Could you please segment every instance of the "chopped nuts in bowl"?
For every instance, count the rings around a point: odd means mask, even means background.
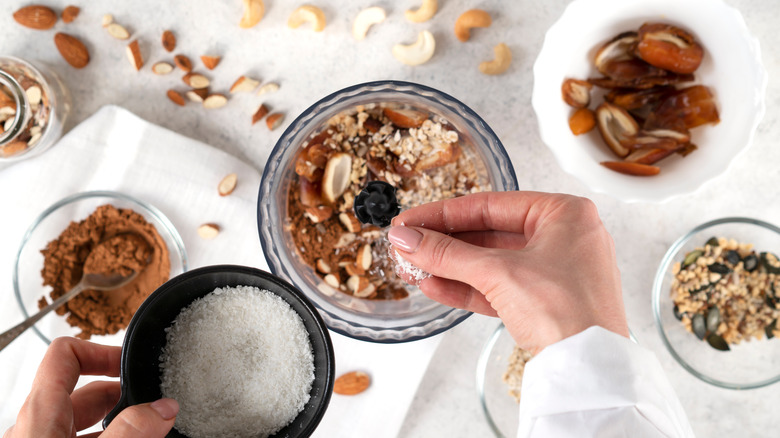
[[[517,190],[516,177],[506,152],[493,131],[470,109],[449,95],[421,85],[395,81],[379,81],[353,86],[327,96],[308,109],[293,122],[277,143],[266,165],[259,194],[258,221],[261,242],[271,270],[299,287],[318,307],[330,329],[354,338],[377,342],[402,342],[425,338],[450,328],[469,316],[469,312],[440,305],[424,296],[419,289],[406,285],[394,273],[395,264],[389,257],[386,229],[359,223],[352,208],[355,197],[372,180],[382,180],[394,186],[401,209],[441,199],[487,190]]]
[[[775,255],[780,253],[780,227],[755,219],[735,217],[710,221],[695,228],[676,241],[663,258],[653,285],[653,311],[660,335],[671,355],[688,371],[700,379],[717,386],[732,389],[748,389],[761,387],[780,381],[780,333],[777,329],[777,320],[780,315],[778,300],[780,292],[780,265]]]

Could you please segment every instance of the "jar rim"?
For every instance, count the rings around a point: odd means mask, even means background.
[[[29,107],[26,93],[19,81],[0,66],[0,85],[4,85],[11,93],[16,105],[16,111],[14,115],[14,121],[9,129],[0,134],[0,145],[5,144],[19,135],[24,128]]]

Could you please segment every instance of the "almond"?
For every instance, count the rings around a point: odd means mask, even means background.
[[[360,276],[365,275],[365,270],[359,267],[353,262],[345,265],[344,268],[347,274],[351,277],[356,276]]]
[[[183,96],[177,91],[171,89],[167,91],[167,96],[171,101],[180,106],[184,106],[185,105],[185,101]]]
[[[184,55],[176,55],[174,58],[174,62],[177,67],[184,71],[188,73],[192,71],[192,63],[188,57]]]
[[[343,193],[349,185],[352,166],[352,159],[350,155],[346,153],[341,152],[332,155],[326,164],[322,182],[322,191],[323,195],[329,202],[334,203]]]
[[[253,115],[252,118],[252,123],[253,125],[263,118],[269,111],[267,107],[263,104],[261,104]]]
[[[278,91],[280,87],[277,83],[271,82],[263,85],[258,89],[257,94],[258,95],[274,92]]]
[[[161,61],[156,63],[152,66],[152,70],[154,74],[161,75],[166,75],[172,72],[173,71],[173,67],[170,63]]]
[[[308,218],[312,223],[316,224],[324,221],[330,218],[333,214],[333,208],[326,206],[320,206],[316,207],[306,207],[304,211],[304,216]]]
[[[75,6],[69,5],[63,11],[61,15],[63,22],[70,23],[76,19],[80,12],[80,8]]]
[[[62,33],[57,33],[54,37],[55,44],[62,57],[73,67],[79,69],[84,67],[89,63],[90,58],[88,50],[80,40],[68,34]]]
[[[162,46],[166,51],[171,52],[176,49],[176,38],[174,34],[169,30],[165,30],[162,34]]]
[[[143,67],[144,61],[140,51],[138,40],[135,40],[127,45],[126,50],[127,55],[130,62],[133,67],[138,71]]]
[[[371,378],[365,373],[361,371],[353,371],[339,376],[333,384],[333,393],[344,395],[354,395],[359,394],[367,389],[371,384]]]
[[[18,10],[13,14],[13,18],[20,24],[31,29],[42,30],[51,29],[56,23],[58,19],[57,14],[50,8],[40,5],[29,5]]]
[[[112,37],[117,39],[124,40],[129,39],[130,35],[128,31],[121,25],[117,23],[112,23],[105,27],[107,31]]]
[[[353,233],[345,233],[340,236],[338,240],[333,246],[336,249],[345,247],[349,245],[356,240],[356,235]]]
[[[216,238],[220,232],[220,227],[217,225],[212,223],[208,223],[200,226],[197,230],[198,235],[203,239],[210,240]]]
[[[4,156],[7,157],[15,155],[23,151],[28,148],[28,145],[25,141],[16,140],[11,142],[0,148],[0,156]]]
[[[231,93],[242,92],[250,92],[254,90],[259,85],[259,81],[244,76],[240,76],[234,83],[231,87],[230,90]]]
[[[207,69],[212,70],[218,65],[222,57],[216,56],[203,55],[200,58],[202,62]]]
[[[237,185],[237,173],[230,173],[223,178],[218,185],[218,192],[220,196],[225,196],[229,195],[233,192]]]
[[[185,83],[195,89],[201,89],[206,88],[210,85],[210,81],[204,76],[197,73],[188,73],[181,78]]]
[[[372,248],[370,244],[365,244],[357,251],[356,261],[356,265],[360,268],[364,270],[368,270],[371,266],[373,260],[372,257]]]
[[[113,15],[109,14],[105,14],[102,18],[102,27],[106,27],[112,23],[114,22],[113,17]]]
[[[340,282],[340,278],[339,280],[338,274],[330,273],[331,274],[327,274],[324,278],[325,283],[332,287],[336,289],[339,289],[341,285]]]
[[[215,109],[223,107],[227,104],[227,99],[225,95],[219,94],[212,94],[204,99],[203,104],[204,108],[209,109]]]
[[[346,212],[342,212],[339,216],[339,220],[349,232],[356,233],[360,232],[362,227],[360,221],[356,218],[354,214]]]
[[[316,259],[316,269],[320,272],[324,274],[328,274],[331,273],[331,269],[330,265],[321,258]]]
[[[450,143],[443,149],[437,151],[422,158],[414,164],[414,170],[420,172],[436,168],[455,162],[461,154],[461,148],[455,143]]]
[[[28,101],[31,105],[35,105],[41,102],[42,96],[42,92],[40,87],[36,85],[28,87],[25,91]]]
[[[428,114],[418,111],[406,109],[398,109],[384,108],[383,113],[385,116],[389,118],[392,123],[401,128],[418,128],[422,125],[424,121],[428,119]]]
[[[198,89],[190,90],[185,93],[188,99],[193,102],[202,103],[209,94],[208,88],[202,88]]]
[[[273,130],[277,128],[282,124],[284,119],[284,115],[280,113],[276,113],[269,115],[266,120],[266,123],[269,130]]]

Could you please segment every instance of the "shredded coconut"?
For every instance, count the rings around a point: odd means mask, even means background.
[[[266,290],[247,286],[218,288],[183,309],[167,332],[167,341],[160,358],[162,395],[179,401],[180,409],[174,427],[190,438],[213,437],[267,437],[290,423],[303,409],[308,400],[314,377],[313,353],[308,334],[299,315],[280,297]]]
[[[418,285],[423,280],[432,276],[431,274],[414,265],[403,257],[391,247],[389,250],[389,254],[391,258],[395,263],[394,270],[397,276],[411,280],[412,284]]]

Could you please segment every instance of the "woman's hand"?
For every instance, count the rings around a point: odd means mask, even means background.
[[[470,195],[424,205],[405,211],[394,219],[388,238],[402,257],[434,276],[420,281],[419,287],[428,297],[447,305],[501,318],[518,345],[536,354],[548,345],[578,333],[593,325],[597,325],[627,337],[628,332],[613,242],[600,220],[595,205],[588,199],[565,195],[530,192],[497,192]]]
[[[102,375],[113,377],[119,376],[121,348],[95,344],[73,338],[56,338],[50,346],[38,370],[30,393],[17,417],[17,423],[4,433],[3,438],[32,437],[76,437],[77,432],[92,426],[103,419],[119,400],[120,387],[118,382],[98,381],[90,383],[74,391],[79,375]],[[151,403],[128,407],[115,418],[104,432],[91,435],[106,438],[164,437],[172,428],[179,408],[173,399],[162,399]]]

